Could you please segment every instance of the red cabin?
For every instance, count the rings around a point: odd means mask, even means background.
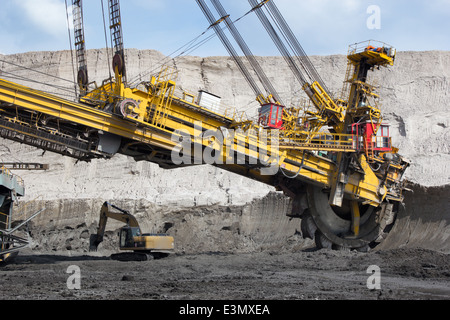
[[[282,115],[284,107],[273,103],[269,103],[261,106],[259,113],[259,125],[265,128],[276,129],[282,129],[283,125]]]
[[[352,124],[352,134],[358,137],[358,142],[356,147],[359,151],[362,149],[372,153],[375,152],[391,152],[392,148],[391,141],[389,125],[387,124],[381,124],[377,132],[376,133],[377,125],[368,121],[364,123]]]

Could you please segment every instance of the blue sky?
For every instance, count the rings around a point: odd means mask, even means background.
[[[370,39],[380,40],[394,46],[400,51],[450,50],[450,0],[275,0],[277,5],[298,38],[306,52],[311,55],[345,54],[349,44]],[[209,26],[195,0],[121,0],[121,6],[125,48],[154,49],[168,55],[202,33]],[[57,50],[68,50],[69,46],[67,24],[64,0],[0,0],[0,54],[10,54],[30,51]],[[255,55],[280,55],[268,37],[254,14],[250,14],[240,21],[237,26]],[[101,10],[101,0],[84,0],[84,8],[87,49],[105,47],[103,24]],[[228,55],[218,39],[214,38],[190,54],[199,56]],[[251,9],[247,0],[222,0],[223,4],[234,20]],[[366,10],[375,4],[380,10],[379,28],[370,29],[367,24],[373,13]]]

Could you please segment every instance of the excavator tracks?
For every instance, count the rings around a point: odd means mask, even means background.
[[[152,252],[148,251],[150,252],[124,252],[113,254],[110,256],[111,260],[126,262],[137,261],[137,262],[144,261],[150,261],[156,259],[161,259],[166,257],[170,254],[166,253],[158,252]]]

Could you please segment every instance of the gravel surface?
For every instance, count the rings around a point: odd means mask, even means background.
[[[110,260],[108,253],[71,254],[54,252],[37,254],[31,251],[22,251],[14,262],[3,267],[0,274],[1,299],[54,300],[66,299],[83,300],[231,300],[332,300],[340,299],[383,300],[423,299],[444,300],[450,299],[450,258],[448,254],[422,249],[396,249],[366,253],[322,250],[316,251],[305,250],[300,252],[266,252],[247,254],[232,254],[212,253],[193,255],[174,254],[164,259],[141,262],[122,262]],[[380,267],[380,289],[369,289],[367,284],[375,284],[372,278],[375,274],[367,271],[373,265]],[[69,289],[67,284],[77,284],[73,279],[77,269],[80,275],[80,289]]]

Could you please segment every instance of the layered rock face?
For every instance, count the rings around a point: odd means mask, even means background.
[[[121,202],[133,212],[144,211],[145,226],[160,230],[166,229],[175,219],[156,213],[192,207],[243,206],[255,199],[261,199],[274,189],[269,186],[208,166],[170,170],[164,170],[153,164],[145,162],[136,162],[130,158],[119,155],[110,160],[95,160],[89,163],[77,162],[72,159],[49,153],[5,140],[0,140],[0,162],[38,162],[50,164],[50,170],[43,172],[17,172],[24,179],[26,186],[26,195],[23,202],[40,199],[27,207],[27,211],[44,203],[49,209],[36,220],[37,224],[57,227],[86,225],[90,226],[98,220],[99,209],[104,200]],[[385,122],[390,123],[393,144],[399,148],[401,154],[412,161],[412,166],[406,172],[406,179],[424,187],[441,187],[449,184],[450,92],[450,52],[433,51],[429,52],[398,52],[395,66],[388,69],[384,68],[372,74],[372,79],[379,87],[381,106]],[[239,116],[245,112],[247,118],[255,117],[258,107],[254,95],[231,58],[223,57],[210,57],[206,58],[187,56],[172,60],[153,50],[127,50],[127,69],[129,82],[147,81],[165,65],[173,68],[179,92],[187,91],[195,94],[202,89],[222,97],[224,113],[236,109]],[[0,57],[0,77],[38,89],[44,90],[73,99],[74,95],[73,75],[70,51],[56,52],[34,52]],[[297,103],[302,96],[302,91],[282,57],[257,57],[261,64],[286,105]],[[331,91],[339,95],[343,84],[347,63],[346,56],[336,55],[332,56],[312,56],[311,60]],[[105,50],[90,50],[88,54],[89,79],[99,84],[110,75],[108,65],[111,61]],[[279,239],[281,243],[296,233],[298,222],[290,222],[281,212],[280,225],[287,232]],[[220,232],[240,232],[244,229],[235,225],[247,216],[241,214],[239,219],[230,219]],[[172,231],[190,219],[183,217],[180,222]],[[262,213],[251,218],[255,225]],[[206,228],[205,220],[193,219]],[[210,246],[208,250],[219,249],[218,246]],[[39,82],[28,82],[28,78]],[[214,218],[210,224],[216,226]]]

